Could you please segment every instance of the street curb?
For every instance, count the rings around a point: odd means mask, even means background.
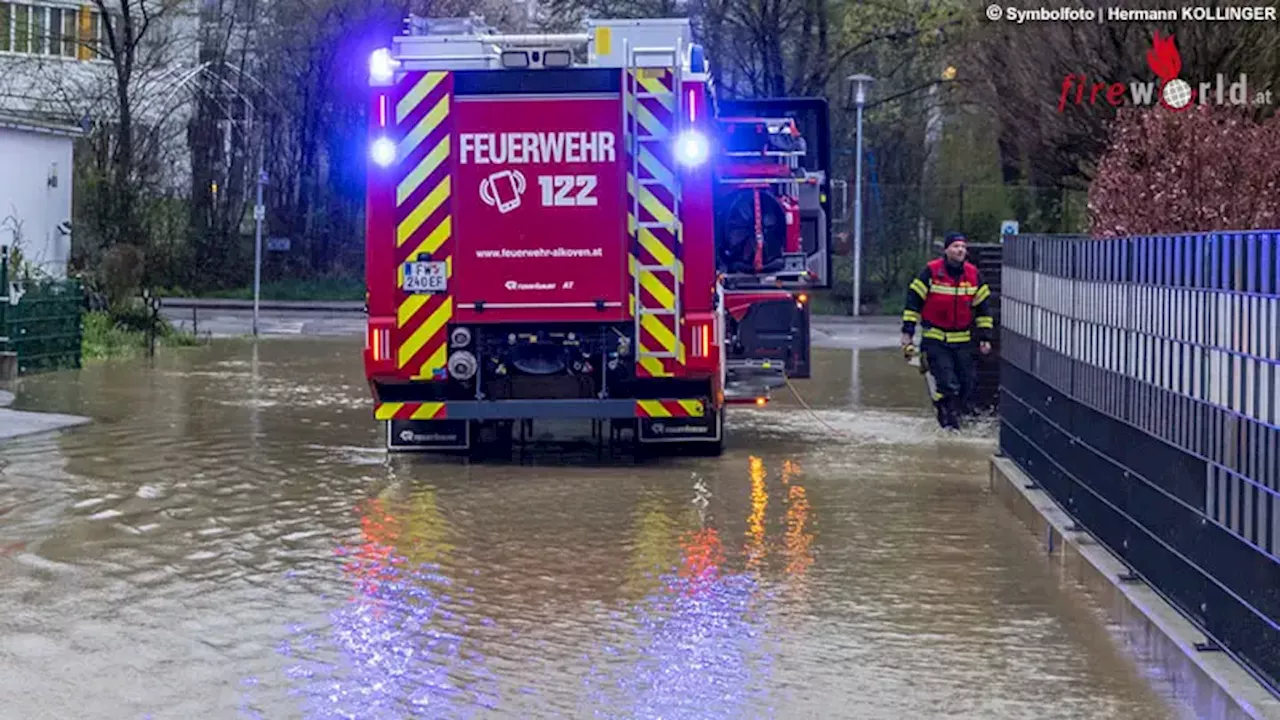
[[[901,325],[901,316],[889,315],[863,315],[856,317],[845,315],[814,314],[810,315],[812,321],[820,321],[835,325]]]
[[[1067,530],[1076,523],[1046,492],[1032,485],[1032,480],[1007,458],[993,457],[990,464],[990,490],[1042,541],[1048,559],[1058,566],[1063,578],[1080,583],[1100,600],[1110,618],[1118,624],[1129,648],[1135,652],[1141,664],[1154,667],[1174,693],[1176,701],[1193,711],[1198,718],[1248,718],[1258,720],[1280,720],[1280,701],[1229,656],[1221,652],[1201,652],[1194,647],[1205,640],[1204,635],[1154,590],[1142,582],[1126,583],[1118,579],[1130,571],[1122,561],[1084,531]]]
[[[359,301],[305,301],[259,300],[259,311],[327,312],[364,313],[364,303]],[[253,300],[210,298],[164,297],[159,299],[163,309],[231,310],[253,310]],[[867,315],[856,317],[837,315],[813,314],[810,321],[845,326],[883,326],[900,324],[901,318],[890,315]]]
[[[259,311],[274,311],[364,313],[364,303],[359,301],[293,301],[259,300]],[[252,310],[254,306],[253,300],[185,298],[175,298],[168,297],[159,299],[162,309],[233,310]]]
[[[35,435],[58,431],[91,423],[91,418],[81,416],[53,413],[18,411],[3,407],[0,411],[0,442]]]

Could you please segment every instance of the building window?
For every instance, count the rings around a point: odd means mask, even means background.
[[[85,60],[102,57],[100,49],[106,45],[106,37],[104,28],[102,24],[100,14],[96,11],[87,11],[82,9],[79,19],[79,37],[92,39],[88,43],[82,41],[80,48],[80,59]]]
[[[22,5],[14,5],[14,11],[13,46],[13,52],[25,53],[29,52],[30,42],[30,6]]]
[[[88,60],[100,57],[99,49],[103,40],[99,12],[89,6],[74,7],[10,2],[0,2],[0,52],[73,58]]]
[[[61,55],[67,57],[78,57],[78,13],[68,9],[61,9],[62,21],[61,26]]]

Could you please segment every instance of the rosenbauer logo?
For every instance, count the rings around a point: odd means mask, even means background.
[[[1081,105],[1097,105],[1105,102],[1116,107],[1123,105],[1150,106],[1158,103],[1171,111],[1183,111],[1195,104],[1204,104],[1211,101],[1219,105],[1271,104],[1273,95],[1269,89],[1250,97],[1247,78],[1243,73],[1235,81],[1228,83],[1226,75],[1219,73],[1214,82],[1200,82],[1198,89],[1193,89],[1191,83],[1181,77],[1181,58],[1172,34],[1166,37],[1156,30],[1153,40],[1153,46],[1146,54],[1147,64],[1159,80],[1153,81],[1135,81],[1128,83],[1091,81],[1084,73],[1067,75],[1062,82],[1058,105],[1058,112],[1064,112],[1068,104]]]

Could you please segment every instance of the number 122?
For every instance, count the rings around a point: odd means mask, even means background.
[[[542,205],[548,207],[598,206],[598,198],[592,194],[598,182],[597,177],[592,175],[557,175],[549,176],[543,175],[538,178],[541,187]],[[576,187],[577,193],[571,195]]]

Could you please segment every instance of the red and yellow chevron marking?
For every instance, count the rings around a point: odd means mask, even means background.
[[[683,400],[664,399],[660,400],[636,400],[636,418],[672,418],[705,417],[705,403],[700,400]]]
[[[641,309],[674,310],[683,279],[680,224],[674,209],[678,187],[669,144],[661,142],[638,143],[638,169],[632,172],[632,156],[628,157],[628,190],[631,206],[639,206],[639,216],[629,212],[628,219],[631,242],[629,267],[633,280],[633,292],[629,303],[634,317]],[[664,68],[639,68],[631,70],[627,80],[633,103],[628,109],[628,133],[644,138],[671,138],[676,125],[673,70]],[[685,348],[680,338],[678,317],[643,315],[637,341],[637,375],[641,377],[671,377],[685,361]],[[641,227],[641,223],[673,223],[676,229]],[[668,271],[639,271],[639,266],[666,266]],[[645,357],[653,353],[676,353],[674,358]],[[636,92],[657,94],[657,97],[635,98]],[[634,291],[637,274],[640,288],[638,298]]]
[[[403,288],[404,262],[423,256],[446,263],[446,275],[451,278],[453,245],[451,206],[450,146],[452,89],[453,79],[449,72],[408,73],[395,89],[395,126],[398,139],[396,205],[396,236],[397,288]],[[449,293],[426,295],[399,291],[395,337],[397,367],[422,380],[443,379],[447,356],[447,325],[453,315],[453,302]]]
[[[442,420],[447,419],[447,408],[445,402],[425,402],[421,403],[407,402],[377,403],[375,410],[375,419],[380,420]]]

